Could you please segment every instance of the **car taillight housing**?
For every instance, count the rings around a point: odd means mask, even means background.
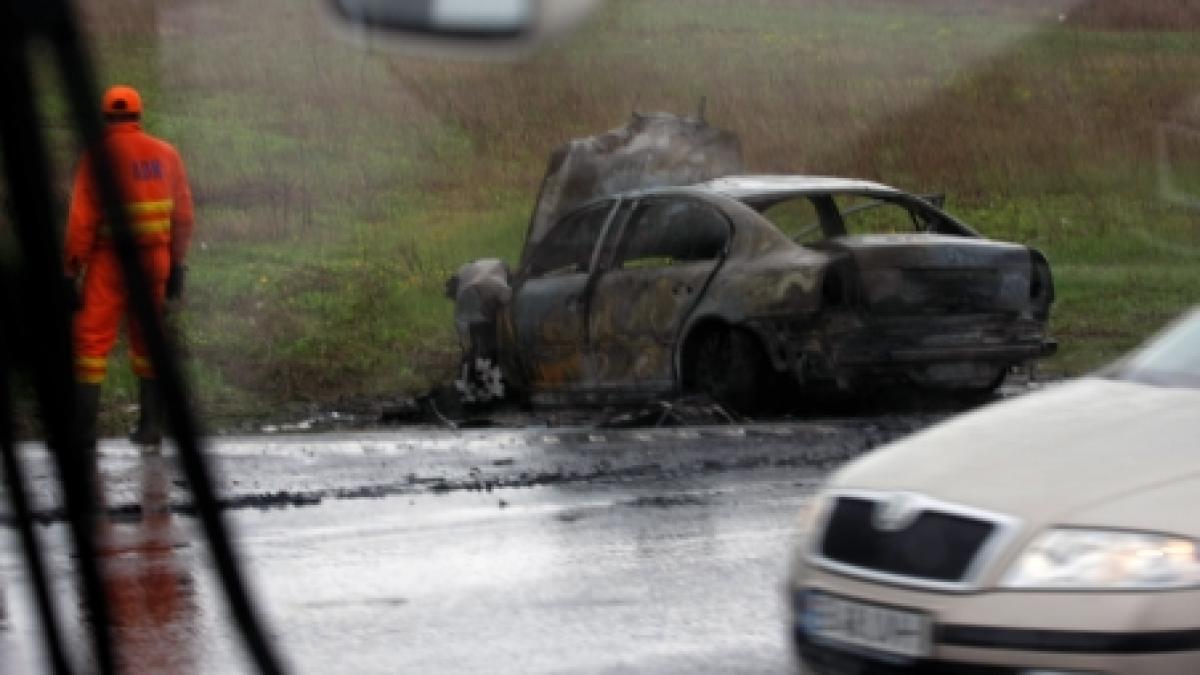
[[[1054,293],[1053,278],[1048,261],[1042,253],[1036,250],[1031,250],[1031,267],[1029,289],[1029,295],[1040,318],[1046,318],[1050,307],[1054,299]]]

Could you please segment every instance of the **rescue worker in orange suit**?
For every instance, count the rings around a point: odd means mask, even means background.
[[[67,281],[71,288],[82,288],[76,302],[74,322],[75,369],[80,393],[81,434],[90,442],[95,442],[100,389],[107,372],[107,357],[116,340],[121,319],[126,319],[132,367],[139,381],[139,420],[129,439],[147,445],[160,443],[162,434],[161,405],[141,329],[129,315],[126,288],[92,174],[90,153],[85,152],[77,168],[70,207],[65,249]],[[105,91],[101,108],[107,124],[104,142],[111,156],[155,307],[160,317],[166,300],[181,296],[186,268],[184,263],[193,229],[193,204],[183,162],[173,146],[141,130],[142,100],[135,88],[118,85]]]

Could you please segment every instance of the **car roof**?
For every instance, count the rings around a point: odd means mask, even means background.
[[[732,175],[690,185],[645,187],[595,198],[574,207],[567,213],[578,211],[611,200],[635,200],[646,197],[687,195],[712,202],[730,200],[760,213],[765,208],[795,196],[831,193],[847,193],[873,195],[885,198],[894,197],[921,202],[940,214],[954,234],[981,237],[979,233],[936,206],[928,203],[926,197],[915,195],[885,184],[861,179],[810,175],[763,175]]]
[[[802,175],[745,175],[724,177],[698,184],[698,187],[718,192],[739,200],[753,200],[769,197],[781,197],[791,194],[831,192],[869,192],[895,194],[905,194],[901,191],[888,185],[865,180],[824,176]]]
[[[895,195],[908,195],[903,191],[884,184],[865,180],[837,177],[806,175],[739,175],[724,177],[689,185],[648,186],[608,195],[584,203],[591,204],[614,198],[626,199],[651,196],[689,194],[699,196],[719,195],[744,202],[773,201],[792,195],[832,192],[862,192]]]

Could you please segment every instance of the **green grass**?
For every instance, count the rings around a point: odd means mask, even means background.
[[[668,0],[613,0],[575,37],[520,63],[455,63],[419,60],[338,40],[309,5],[288,0],[251,0],[174,4],[93,0],[84,3],[105,82],[128,81],[144,89],[148,127],[178,145],[189,167],[199,211],[187,306],[178,318],[203,408],[218,417],[266,413],[292,402],[418,390],[448,377],[458,354],[442,283],[461,262],[489,255],[515,261],[548,152],[566,139],[617,126],[635,109],[689,112],[707,95],[709,120],[739,133],[751,170],[826,173],[876,178],[918,192],[947,191],[950,209],[988,235],[1032,244],[1047,253],[1056,273],[1058,296],[1052,327],[1063,348],[1046,367],[1068,373],[1088,371],[1131,346],[1196,299],[1200,290],[1200,212],[1184,203],[1200,189],[1200,106],[1191,102],[1200,76],[1200,33],[1161,30],[1191,16],[1171,15],[1171,0],[1094,2],[1059,23],[1065,5],[1023,0],[972,1],[692,0],[685,12]],[[75,156],[61,104],[51,88],[46,122],[64,168]],[[108,398],[114,410],[134,397],[124,363],[113,360]],[[62,180],[58,190],[64,205],[70,184]]]
[[[1048,364],[1051,369],[1076,374],[1092,370],[1135,346],[1149,334],[1155,332],[1182,310],[1196,302],[1197,274],[1193,264],[1159,265],[1094,265],[1065,264],[1056,266],[1057,302],[1053,321],[1054,333],[1063,347],[1060,355]]]

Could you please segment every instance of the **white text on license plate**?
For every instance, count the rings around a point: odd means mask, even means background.
[[[841,598],[816,591],[810,591],[807,595],[803,619],[805,630],[812,638],[865,648],[871,650],[913,658],[930,656],[930,621],[924,614]]]

